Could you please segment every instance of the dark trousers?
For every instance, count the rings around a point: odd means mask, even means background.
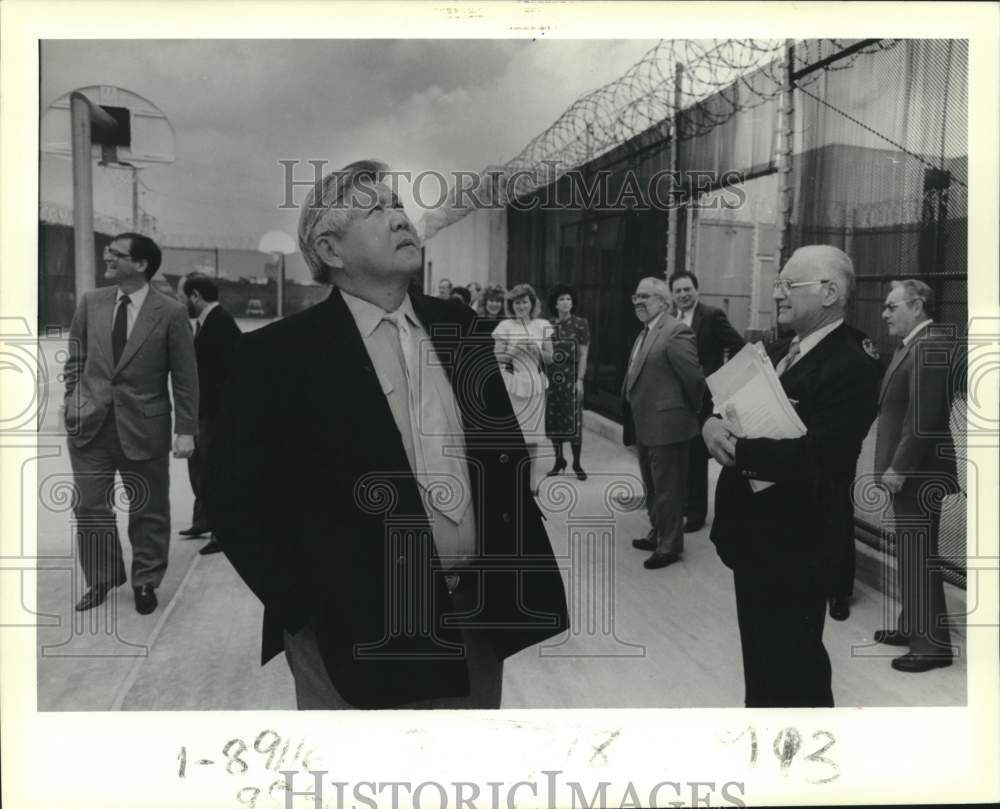
[[[113,408],[95,438],[83,448],[68,446],[78,500],[75,507],[77,545],[81,565],[87,586],[114,585],[125,581],[125,572],[114,509],[115,473],[120,473],[123,485],[121,491],[129,506],[128,534],[133,552],[131,578],[133,588],[145,585],[159,586],[166,572],[170,537],[169,492],[169,456],[140,460],[129,459],[121,448]]]
[[[742,648],[747,707],[832,707],[831,666],[822,638],[826,609],[826,598],[823,588],[804,570],[755,566],[734,571],[736,601]]]
[[[649,536],[657,545],[657,552],[679,554],[683,552],[684,540],[684,502],[686,487],[688,459],[687,441],[663,446],[646,446],[640,443],[636,443],[640,470],[646,492],[647,511],[652,527]]]
[[[702,436],[698,435],[689,442],[688,466],[685,514],[688,520],[695,523],[704,522],[708,512],[708,465],[709,455]]]
[[[195,452],[188,459],[188,471],[192,490],[195,496],[191,526],[207,532],[210,528],[203,501],[204,480],[207,456],[213,433],[212,420],[200,418]]]
[[[936,570],[941,501],[930,494],[923,503],[915,497],[898,494],[893,497],[894,522],[901,608],[897,624],[898,631],[908,638],[911,651],[923,654],[952,654],[949,629],[947,625],[943,581],[940,571]]]

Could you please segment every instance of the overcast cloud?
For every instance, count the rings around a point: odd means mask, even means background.
[[[153,40],[64,40],[44,42],[41,53],[41,110],[75,88],[101,84],[120,86],[148,99],[167,115],[176,133],[176,163],[143,170],[142,209],[157,217],[161,232],[193,238],[206,234],[248,240],[275,228],[294,234],[298,212],[277,210],[285,195],[279,159],[328,160],[332,169],[362,157],[379,157],[399,170],[474,171],[511,158],[550,124],[579,96],[619,77],[656,43],[636,40],[537,41],[523,40]],[[43,156],[41,200],[68,206],[71,197],[69,160]],[[95,169],[96,206],[114,208],[113,215],[127,211],[131,193],[121,180],[110,190],[106,169]],[[406,189],[400,189],[411,216],[418,220],[422,212],[410,207]],[[297,179],[310,179],[312,169],[304,164]],[[296,189],[295,201],[300,202],[305,190]]]

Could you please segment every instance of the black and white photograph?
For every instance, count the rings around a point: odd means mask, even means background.
[[[1000,306],[997,293],[997,8],[988,4],[886,4],[876,26],[854,2],[855,25],[826,4],[765,5],[768,25],[723,3],[604,3],[4,3],[2,362],[4,755],[29,763],[3,779],[10,806],[725,806],[999,800],[996,471]],[[39,784],[41,750],[63,765]]]

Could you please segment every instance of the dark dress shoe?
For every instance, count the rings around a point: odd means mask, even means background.
[[[632,546],[638,550],[647,551],[655,551],[657,546],[654,541],[647,537],[640,538],[632,539]]]
[[[192,538],[203,536],[204,534],[209,533],[209,529],[193,526],[190,528],[178,531],[180,536]]]
[[[223,550],[222,546],[217,540],[213,538],[197,552],[201,555],[208,555],[222,552]]]
[[[546,473],[546,476],[556,476],[560,474],[562,470],[566,468],[567,464],[565,458],[559,458],[556,462],[553,467],[550,471]]]
[[[909,646],[909,638],[897,630],[885,629],[875,630],[873,638],[876,643],[897,646]]]
[[[583,481],[587,480],[588,476],[586,472],[585,472],[580,465],[574,464],[573,469],[575,473],[578,480]]]
[[[679,560],[679,555],[672,553],[666,553],[654,552],[644,563],[645,569],[659,569],[671,565]]]
[[[829,599],[829,614],[832,619],[839,621],[843,621],[848,619],[850,615],[850,608],[847,596],[834,596]]]
[[[145,585],[138,587],[133,587],[136,611],[140,614],[146,615],[151,613],[156,609],[158,602],[155,592],[155,588],[151,585]]]
[[[704,527],[705,523],[705,519],[695,519],[687,518],[683,529],[685,533],[689,533],[697,531]]]
[[[910,652],[891,661],[891,666],[898,671],[917,673],[925,672],[934,668],[951,666],[953,662],[953,656],[947,653],[935,654],[925,654]]]
[[[115,583],[107,583],[91,586],[84,594],[80,600],[75,606],[75,610],[81,612],[90,610],[102,604],[106,599],[109,592],[124,583],[127,580],[123,578]]]

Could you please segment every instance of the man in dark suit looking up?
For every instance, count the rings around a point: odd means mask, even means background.
[[[197,361],[200,397],[199,402],[199,428],[195,451],[188,459],[189,478],[195,497],[191,527],[179,532],[181,536],[196,537],[212,531],[205,513],[203,497],[205,465],[219,413],[227,379],[234,364],[241,332],[233,317],[220,305],[218,284],[207,275],[191,274],[182,283],[182,299],[190,318],[196,319],[194,343]],[[205,555],[220,552],[221,547],[213,537],[198,553]]]
[[[262,661],[284,650],[293,676],[300,709],[500,707],[503,659],[568,627],[564,586],[527,479],[529,457],[493,353],[493,338],[476,336],[473,310],[407,290],[422,261],[419,240],[400,202],[386,183],[388,167],[376,161],[361,161],[326,176],[306,197],[299,218],[299,246],[316,279],[335,286],[325,302],[242,337],[237,366],[209,460],[207,505],[214,532],[236,570],[265,606]]]
[[[677,318],[695,333],[699,361],[706,378],[717,370],[744,346],[744,340],[732,326],[723,310],[700,302],[698,281],[695,275],[685,270],[672,275],[669,282],[672,296],[677,309]],[[693,532],[702,528],[706,520],[708,508],[708,453],[700,433],[690,441],[684,532]],[[711,414],[713,404],[707,386],[700,415],[702,421]]]
[[[118,235],[105,250],[105,277],[116,283],[85,293],[74,314],[64,375],[66,390],[64,415],[74,479],[79,494],[75,507],[79,556],[88,589],[75,607],[82,612],[102,604],[111,590],[127,581],[115,519],[110,503],[116,472],[120,473],[129,501],[128,532],[133,554],[131,574],[136,609],[141,615],[153,612],[158,604],[155,592],[167,569],[170,533],[169,494],[169,456],[171,448],[171,401],[167,391],[169,378],[175,409],[173,457],[188,458],[194,450],[198,416],[198,382],[192,333],[183,306],[154,289],[149,282],[161,264],[161,251],[152,239],[134,232]]]
[[[794,338],[774,345],[771,356],[785,393],[806,427],[806,435],[792,439],[746,438],[729,421],[711,416],[702,428],[708,450],[724,467],[718,482],[712,539],[723,562],[733,570],[744,670],[746,707],[832,707],[831,664],[822,641],[827,599],[841,586],[840,576],[853,526],[852,490],[860,448],[875,417],[880,369],[844,324],[844,309],[853,287],[854,270],[848,255],[829,245],[800,247],[786,263],[774,285],[778,323],[796,332]],[[771,487],[754,493],[749,479],[773,482]]]
[[[959,490],[954,445],[949,424],[951,408],[950,374],[956,347],[951,329],[941,333],[934,325],[934,292],[920,280],[894,281],[882,313],[890,334],[901,340],[883,379],[880,395],[875,460],[875,476],[892,497],[901,605],[896,628],[876,630],[874,637],[878,643],[909,647],[909,652],[893,660],[891,666],[900,671],[916,673],[951,665],[953,657],[946,617],[943,582],[936,564],[942,498]]]
[[[663,568],[678,561],[683,551],[684,534],[683,521],[689,442],[699,431],[698,415],[703,401],[705,381],[698,359],[694,333],[667,311],[669,288],[663,279],[648,276],[640,281],[632,298],[636,317],[644,325],[630,353],[622,388],[623,439],[626,446],[636,445],[641,474],[646,492],[646,504],[651,526],[648,536],[632,540],[634,548],[653,552],[643,563],[647,569]]]

